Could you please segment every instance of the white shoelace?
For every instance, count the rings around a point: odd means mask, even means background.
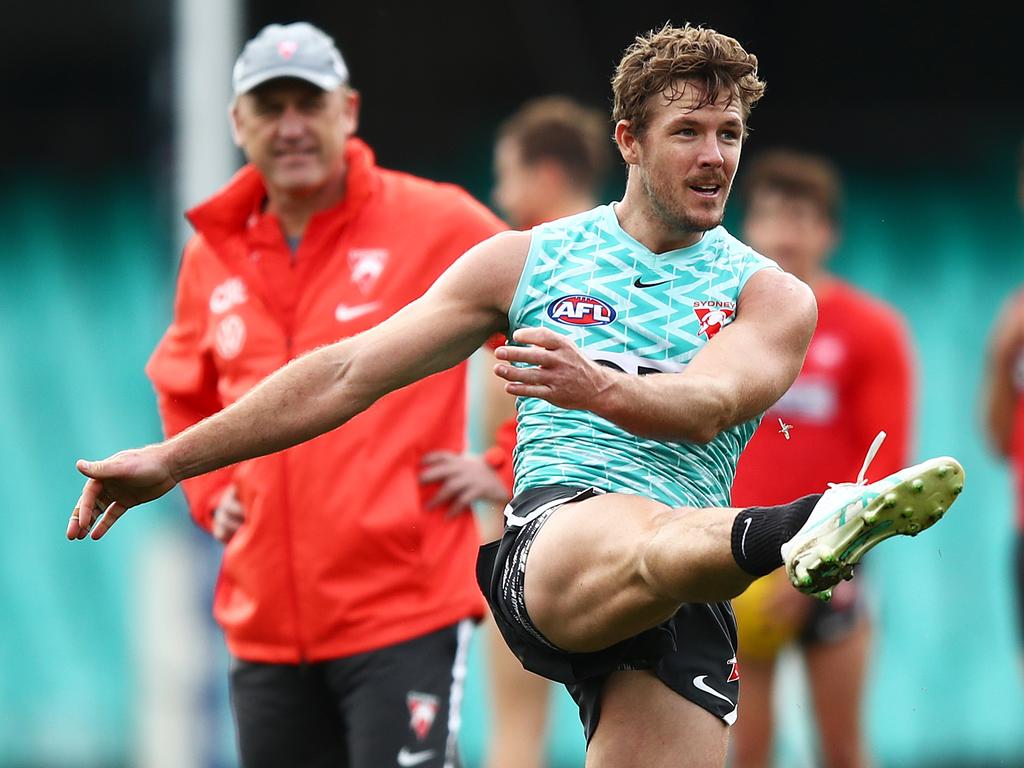
[[[866,474],[870,465],[885,439],[886,435],[886,431],[880,431],[876,436],[868,450],[864,461],[855,483],[829,483],[827,484],[830,489],[843,486],[853,486],[866,485],[867,481]]]

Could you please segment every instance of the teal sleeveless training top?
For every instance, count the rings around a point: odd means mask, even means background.
[[[741,243],[721,226],[705,233],[699,244],[656,255],[623,230],[611,205],[535,227],[529,252],[509,313],[510,333],[518,328],[543,326],[567,336],[593,361],[634,375],[678,373],[712,336],[733,320],[740,291],[753,272],[776,264]],[[725,430],[706,445],[641,438],[588,411],[564,410],[538,398],[518,398],[518,442],[514,463],[516,492],[549,484],[593,486],[606,491],[642,495],[673,506],[728,507],[737,459],[759,422],[759,417]]]

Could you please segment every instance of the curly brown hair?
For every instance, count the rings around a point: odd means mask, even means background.
[[[667,24],[660,29],[638,37],[625,52],[612,79],[614,99],[613,121],[628,120],[635,133],[641,133],[649,120],[650,96],[663,94],[670,103],[683,96],[678,81],[682,79],[695,80],[701,87],[702,95],[695,109],[714,104],[723,88],[740,101],[744,121],[765,90],[765,82],[757,77],[757,56],[747,53],[735,39],[708,28],[691,26],[675,27]]]

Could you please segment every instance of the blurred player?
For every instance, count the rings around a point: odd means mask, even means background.
[[[986,424],[990,443],[1000,456],[1010,461],[1013,472],[1017,502],[1016,525],[1017,534],[1014,561],[1014,571],[1018,618],[1020,672],[1024,673],[1024,289],[1014,294],[1002,310],[990,337],[985,389]],[[1019,164],[1018,199],[1024,210],[1024,147],[1022,145]]]
[[[629,168],[624,200],[526,231],[497,235],[466,253],[418,300],[374,328],[306,355],[267,379],[234,405],[164,443],[77,465],[88,479],[66,529],[69,539],[82,538],[103,536],[127,508],[164,494],[179,480],[310,439],[351,420],[382,395],[462,361],[494,334],[508,330],[514,343],[497,349],[496,373],[519,399],[516,496],[507,508],[504,537],[481,549],[476,572],[501,632],[524,667],[566,684],[577,701],[588,737],[588,766],[723,766],[738,693],[734,621],[728,600],[784,563],[794,585],[807,592],[829,592],[870,548],[892,535],[917,532],[939,520],[963,487],[963,470],[952,457],[934,459],[873,484],[848,482],[779,506],[739,509],[727,506],[736,461],[762,413],[789,388],[799,371],[817,317],[811,289],[732,237],[720,226],[751,109],[763,92],[756,60],[734,40],[709,29],[666,27],[638,39],[626,52],[613,78],[617,145]],[[699,323],[711,309],[722,310],[724,320],[697,337]]]
[[[609,123],[607,114],[583,106],[565,97],[552,96],[534,99],[505,121],[499,130],[495,151],[495,200],[506,220],[518,229],[528,229],[548,221],[589,210],[597,204],[610,161]],[[549,684],[544,678],[524,672],[493,625],[489,624],[489,660],[491,669],[492,729],[486,757],[487,768],[539,768],[543,763]],[[500,390],[487,397],[486,434],[496,433],[496,444],[482,457],[441,452],[427,456],[426,482],[444,482],[439,495],[460,504],[481,501],[504,505],[512,496],[512,452],[517,434],[512,398]],[[501,536],[500,516],[490,514],[483,524],[486,541]],[[503,380],[492,376],[496,388]]]
[[[382,399],[357,419],[319,440],[186,482],[185,489],[195,521],[227,545],[213,607],[233,659],[229,683],[243,766],[340,765],[369,768],[387,765],[449,766],[454,763],[458,708],[470,621],[483,613],[471,572],[478,536],[471,516],[426,508],[417,480],[421,456],[434,449],[460,450],[463,444],[464,368],[460,367]],[[237,400],[269,373],[309,350],[370,328],[420,295],[464,250],[503,228],[498,220],[462,190],[376,167],[372,150],[355,136],[360,102],[333,41],[316,27],[300,23],[266,28],[247,44],[235,66],[231,120],[235,139],[250,162],[219,193],[188,213],[197,233],[187,247],[181,268],[174,320],[148,365],[167,434],[173,435]]]
[[[828,273],[826,263],[840,235],[841,181],[831,163],[814,155],[778,150],[761,153],[748,166],[741,189],[745,205],[743,229],[747,243],[813,288],[818,307],[818,323],[801,372],[790,389],[769,411],[739,461],[732,502],[739,506],[760,503],[773,504],[820,489],[832,477],[856,476],[861,465],[863,448],[881,428],[888,434],[872,465],[872,479],[897,471],[909,458],[909,435],[913,409],[912,356],[903,321],[895,310]],[[806,662],[825,767],[869,765],[860,716],[870,628],[857,581],[838,585],[830,602],[820,602],[792,590],[786,582],[770,576],[766,585],[758,585],[733,602],[740,631],[740,662],[743,674],[744,714],[736,728],[734,749],[737,768],[769,766],[772,754],[772,682],[776,655],[788,636],[798,641]],[[757,632],[779,637],[773,645]]]

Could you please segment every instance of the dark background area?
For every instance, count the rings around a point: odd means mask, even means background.
[[[283,16],[279,0],[249,0],[245,8],[247,37],[269,22],[309,19],[335,35],[364,99],[363,132],[385,165],[450,177],[480,171],[495,124],[525,99],[542,93],[565,92],[596,105],[610,105],[609,77],[622,51],[635,34],[667,21],[701,23],[732,35],[759,57],[769,91],[752,116],[752,148],[783,143],[824,151],[846,164],[881,174],[923,170],[964,173],[1002,161],[1024,129],[1019,33],[1024,25],[1022,4],[891,4],[874,10],[852,3],[661,2],[601,3],[522,0],[511,3],[341,3],[322,0],[293,0]],[[160,172],[170,164],[172,9],[169,0],[95,0],[89,3],[45,1],[7,6],[0,38],[7,103],[1,144],[5,168],[78,176],[143,165]]]

